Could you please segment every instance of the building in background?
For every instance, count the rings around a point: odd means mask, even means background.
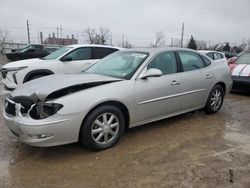
[[[67,35],[67,38],[57,38],[55,37],[55,33],[53,33],[51,38],[51,35],[43,41],[43,44],[60,45],[67,45],[78,44],[78,40],[74,38],[74,37],[73,33],[70,39]]]

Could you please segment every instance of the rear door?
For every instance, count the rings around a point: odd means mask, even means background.
[[[144,121],[155,118],[159,118],[166,115],[177,112],[177,111],[181,110],[181,96],[179,96],[181,89],[181,73],[178,73],[176,58],[174,52],[165,52],[158,55],[145,67],[144,72],[151,68],[158,69],[162,71],[163,75],[159,77],[151,77],[144,79],[140,79],[138,78],[135,82],[135,91],[136,95],[135,98],[136,102],[135,107],[135,114],[136,122]]]
[[[194,108],[204,105],[206,102],[208,94],[214,82],[214,76],[211,71],[210,67],[210,63],[211,63],[209,59],[203,56],[201,56],[197,53],[189,51],[178,51],[177,53],[182,65],[183,70],[182,77],[182,90],[181,92],[183,96],[182,99],[182,106],[183,110]]]

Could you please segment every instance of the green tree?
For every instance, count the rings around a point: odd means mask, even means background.
[[[193,36],[192,34],[190,40],[188,44],[188,48],[192,49],[197,50],[197,46],[196,42],[193,37]]]
[[[229,52],[231,48],[228,42],[227,42],[225,46],[223,47],[223,51],[225,51]]]

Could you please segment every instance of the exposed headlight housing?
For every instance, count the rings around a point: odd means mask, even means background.
[[[8,72],[15,71],[23,70],[24,69],[28,67],[29,66],[23,66],[21,67],[6,68],[1,68],[0,71],[2,75],[3,78],[5,79]]]
[[[35,104],[30,111],[29,114],[31,118],[39,120],[40,119],[44,119],[53,115],[57,113],[63,106],[62,104],[54,103],[37,103],[39,104]]]
[[[19,67],[7,68],[2,68],[1,71],[9,72],[12,71],[17,71],[22,70],[28,67],[29,66],[21,66],[23,67]]]

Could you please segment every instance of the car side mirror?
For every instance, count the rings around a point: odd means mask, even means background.
[[[64,62],[68,61],[72,61],[72,57],[68,56],[64,57],[60,60]]]
[[[158,69],[152,68],[149,69],[143,74],[138,78],[143,79],[145,79],[149,77],[158,77],[162,76],[162,71]]]

